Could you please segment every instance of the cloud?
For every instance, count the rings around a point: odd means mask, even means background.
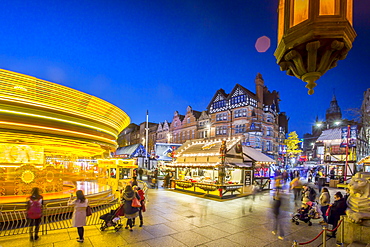
[[[66,74],[64,70],[62,68],[54,66],[48,66],[46,69],[46,77],[47,77],[49,81],[62,84],[65,83],[66,79]]]

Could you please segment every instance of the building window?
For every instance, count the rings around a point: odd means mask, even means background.
[[[271,148],[271,141],[267,141],[266,144],[266,151],[272,151]]]
[[[266,132],[266,136],[271,136],[272,135],[272,131],[271,127],[267,127]]]
[[[212,105],[214,109],[215,109],[223,107],[225,107],[226,103],[225,105],[225,100],[220,100],[222,101],[214,102]]]
[[[256,137],[255,142],[255,148],[261,148],[261,142],[260,138]]]
[[[217,127],[216,128],[216,135],[226,135],[227,133],[227,127],[225,126],[219,126]]]
[[[192,139],[195,139],[195,130],[192,130]]]
[[[246,117],[247,113],[247,110],[245,109],[238,109],[240,110],[235,110],[234,113],[234,117],[237,118],[242,117]]]
[[[187,118],[187,123],[190,123],[190,117]]]

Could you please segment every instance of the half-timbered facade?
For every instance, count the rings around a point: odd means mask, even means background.
[[[239,84],[236,84],[232,91],[227,95],[223,89],[218,90],[207,107],[211,120],[211,132],[214,137],[232,137],[237,136],[241,138],[245,146],[250,146],[270,155],[277,157],[279,145],[283,141],[281,137],[283,132],[284,137],[287,130],[287,121],[284,122],[284,125],[279,125],[279,115],[286,118],[285,113],[281,114],[279,108],[279,93],[275,91],[270,92],[265,85],[261,74],[257,74],[255,81],[256,93],[252,92]]]

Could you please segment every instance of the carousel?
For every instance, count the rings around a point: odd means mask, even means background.
[[[86,195],[111,194],[111,186],[106,183],[99,183],[98,160],[106,158],[117,148],[116,140],[119,133],[129,124],[130,120],[127,114],[117,107],[103,100],[93,96],[64,86],[22,74],[0,69],[0,112],[1,116],[0,125],[0,193],[1,203],[11,203],[24,202],[33,187],[39,187],[45,200],[56,200],[66,198],[75,190],[82,189]]]
[[[171,183],[172,188],[179,190],[221,198],[225,198],[240,195],[247,195],[251,193],[252,187],[257,185],[262,189],[268,189],[270,185],[270,167],[275,161],[262,153],[250,147],[242,146],[238,138],[223,140],[219,139],[201,140],[188,140],[176,151],[174,161],[166,165],[176,170],[174,178]]]

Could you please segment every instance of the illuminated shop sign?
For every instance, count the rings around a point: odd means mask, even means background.
[[[26,164],[30,163],[35,164],[43,164],[44,162],[44,149],[43,147],[35,146],[24,145],[14,144],[0,144],[0,163],[22,163]]]

